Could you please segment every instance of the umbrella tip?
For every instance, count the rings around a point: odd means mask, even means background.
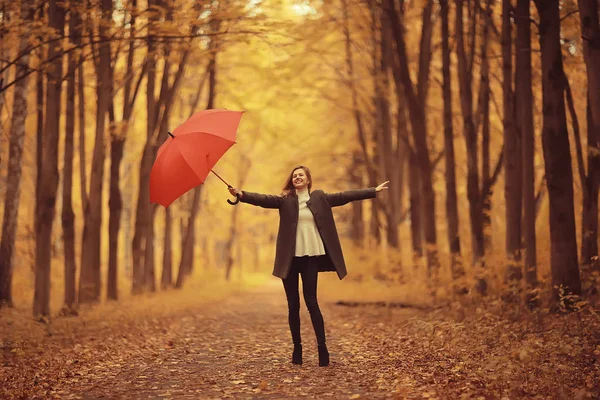
[[[175,138],[175,137],[171,132],[167,132],[170,137],[171,135],[171,138]]]

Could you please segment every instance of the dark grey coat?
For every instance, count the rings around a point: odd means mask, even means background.
[[[312,191],[307,206],[313,214],[315,221],[326,251],[326,256],[320,258],[319,271],[336,271],[340,280],[346,276],[347,272],[341,246],[332,212],[332,207],[344,205],[352,201],[372,198],[376,198],[376,188],[352,190],[336,193],[325,193],[321,190]],[[276,246],[276,252],[273,275],[283,279],[288,275],[295,252],[296,237],[299,209],[297,196],[293,193],[287,196],[267,195],[243,191],[243,195],[240,201],[265,208],[279,209],[280,220]]]

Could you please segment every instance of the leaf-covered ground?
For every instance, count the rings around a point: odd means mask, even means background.
[[[60,318],[47,325],[39,324],[25,333],[10,312],[0,314],[2,341],[0,375],[0,398],[101,398],[110,399],[129,398],[323,398],[346,399],[410,398],[419,399],[590,399],[600,397],[600,333],[590,317],[548,315],[511,318],[479,309],[455,310],[440,308],[433,310],[370,305],[345,307],[327,299],[321,300],[332,363],[328,368],[318,367],[314,335],[307,311],[302,307],[302,330],[304,346],[304,366],[292,365],[285,298],[280,282],[271,281],[265,285],[218,300],[192,304],[164,313],[119,314],[106,312],[98,318]]]

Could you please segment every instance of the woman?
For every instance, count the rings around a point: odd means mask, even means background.
[[[312,180],[310,171],[307,167],[300,165],[294,168],[288,178],[280,195],[267,195],[243,191],[233,188],[229,188],[230,194],[239,196],[240,201],[265,208],[279,209],[280,221],[276,245],[276,253],[273,274],[282,279],[288,303],[289,323],[293,344],[292,363],[302,365],[302,349],[300,331],[300,323],[299,274],[302,278],[304,299],[311,318],[317,339],[319,358],[319,366],[329,366],[329,355],[326,345],[324,322],[317,300],[317,280],[319,271],[336,271],[340,280],[346,276],[347,272],[331,208],[343,205],[356,200],[375,198],[377,192],[387,189],[387,181],[374,188],[355,190],[329,194],[319,190],[311,192]]]

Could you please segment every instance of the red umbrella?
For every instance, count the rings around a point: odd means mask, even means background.
[[[212,170],[216,163],[235,142],[237,130],[242,116],[244,112],[221,109],[211,109],[196,113],[174,130],[159,149],[150,176],[150,202],[160,204],[166,207],[183,194],[204,182],[208,173],[212,172],[230,187],[225,181]],[[228,200],[229,204],[235,204],[239,201],[239,197],[235,203]]]

